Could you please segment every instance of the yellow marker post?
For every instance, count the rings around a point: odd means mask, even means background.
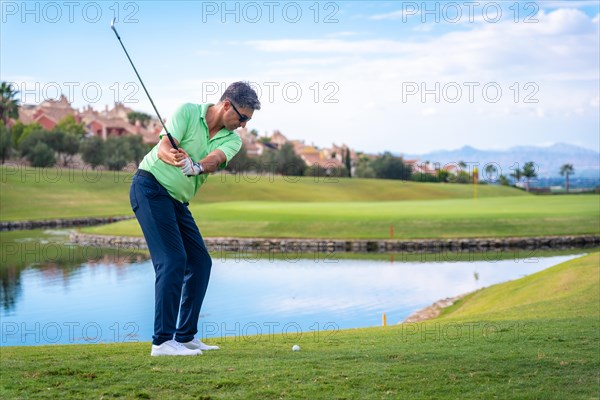
[[[382,326],[385,327],[387,326],[387,317],[385,313],[383,313],[382,316]]]

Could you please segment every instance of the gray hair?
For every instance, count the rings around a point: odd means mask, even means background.
[[[220,98],[220,102],[227,100],[233,101],[237,106],[254,110],[260,110],[261,105],[257,95],[248,82],[239,81],[230,84]]]

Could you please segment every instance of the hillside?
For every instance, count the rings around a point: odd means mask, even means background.
[[[478,165],[481,172],[486,163],[495,163],[500,166],[501,171],[505,176],[509,176],[517,166],[521,169],[526,162],[533,161],[538,168],[538,178],[560,177],[559,170],[563,164],[573,164],[576,172],[571,178],[576,179],[581,176],[598,182],[600,169],[599,165],[600,155],[597,151],[562,143],[558,143],[548,147],[538,146],[520,146],[503,150],[482,150],[467,146],[454,150],[448,150],[432,152],[425,154],[405,154],[404,159],[417,159],[421,161],[428,161],[441,164],[465,162],[469,165]]]
[[[57,168],[44,169],[0,167],[0,220],[25,220],[98,216],[130,215],[129,190],[132,174],[123,172],[70,170]],[[219,203],[233,201],[321,202],[392,201],[473,198],[473,187],[468,185],[424,183],[370,179],[324,178],[320,179],[272,176],[213,175],[191,204]],[[479,185],[478,196],[482,198],[512,196],[529,196],[522,191],[512,188],[487,185]]]

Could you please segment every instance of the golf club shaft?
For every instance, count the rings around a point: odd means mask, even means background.
[[[120,43],[133,69],[145,92],[151,103],[158,118],[164,129],[171,144],[174,149],[178,150],[178,147],[172,136],[167,129],[154,103],[143,82],[138,72],[127,51],[121,39],[114,26],[114,19],[111,25],[111,27]]]

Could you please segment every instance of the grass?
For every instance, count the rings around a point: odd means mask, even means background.
[[[394,226],[396,238],[442,238],[598,234],[600,213],[599,195],[534,196],[513,188],[480,184],[477,200],[473,198],[473,185],[422,183],[389,180],[328,178],[301,178],[269,176],[214,175],[191,203],[191,209],[204,234],[209,237],[229,236],[242,237],[276,237],[385,239],[390,237],[390,226]],[[128,194],[132,173],[51,168],[0,167],[0,220],[9,220],[131,215]],[[115,224],[85,229],[89,233],[140,236],[141,232],[135,219]]]
[[[318,202],[228,202],[192,205],[191,209],[203,234],[208,237],[268,237],[389,239],[390,235],[390,225],[394,225],[394,237],[403,239],[418,238],[493,237],[598,234],[600,213],[599,196],[529,196],[481,198],[477,200],[466,199],[430,200],[385,202]],[[141,236],[141,230],[136,220],[129,220],[108,225],[86,228],[82,231],[92,233],[131,236]]]
[[[430,322],[334,332],[305,333],[301,338],[282,335],[265,335],[254,337],[225,337],[210,341],[222,345],[222,350],[196,357],[176,358],[149,358],[149,343],[121,343],[115,344],[1,348],[0,361],[2,376],[0,394],[1,398],[99,398],[266,399],[297,398],[350,399],[413,398],[417,399],[494,398],[591,399],[599,397],[598,372],[600,368],[599,338],[600,258],[597,252],[522,279],[486,288],[460,302],[439,319]],[[301,344],[301,352],[291,352],[293,343]]]
[[[0,189],[2,193],[0,200],[0,220],[9,220],[62,218],[127,215],[132,214],[129,203],[129,188],[133,173],[53,168],[41,169],[37,168],[0,166]],[[288,202],[366,202],[468,198],[473,196],[472,185],[423,183],[388,180],[365,179],[297,178],[276,176],[254,177],[246,175],[216,175],[211,177],[192,203],[219,203],[233,201]],[[522,196],[526,197],[530,195],[514,188],[485,185],[479,185],[478,197]]]

